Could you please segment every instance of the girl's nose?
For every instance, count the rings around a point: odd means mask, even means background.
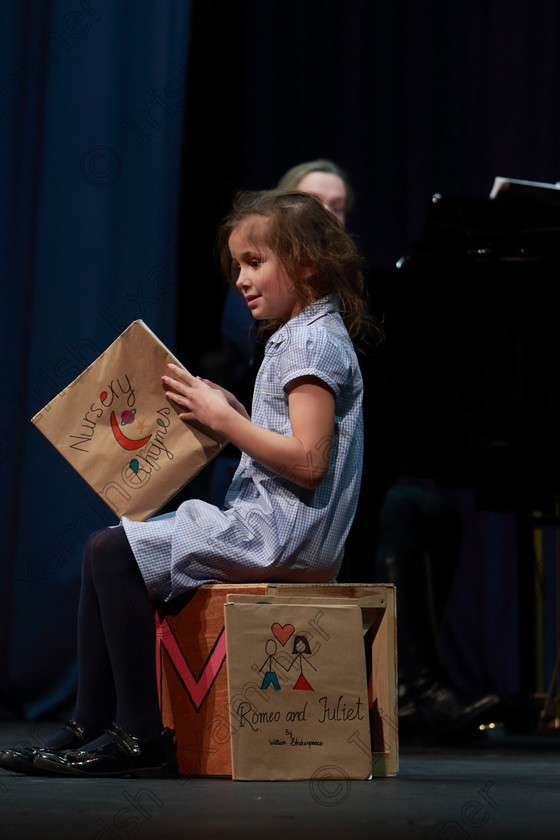
[[[248,285],[247,284],[246,276],[244,273],[243,269],[240,269],[235,284],[237,288],[238,289],[240,290]]]

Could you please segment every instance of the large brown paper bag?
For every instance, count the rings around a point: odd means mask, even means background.
[[[233,776],[237,780],[366,779],[371,776],[372,761],[366,666],[361,609],[354,603],[332,605],[327,597],[321,604],[323,638],[309,641],[309,633],[317,614],[318,604],[254,603],[235,603],[233,597],[224,607],[226,633]]]
[[[36,426],[101,497],[119,518],[126,516],[134,520],[145,520],[156,512],[206,465],[224,447],[224,441],[213,431],[197,423],[186,423],[177,417],[181,409],[166,398],[161,378],[169,361],[183,367],[144,323],[139,320],[134,322],[78,377],[31,419]]]

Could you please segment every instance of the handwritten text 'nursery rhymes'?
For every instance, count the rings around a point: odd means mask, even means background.
[[[125,422],[129,415],[134,412],[135,398],[135,393],[128,375],[124,373],[124,376],[111,380],[108,384],[100,393],[97,399],[93,401],[84,413],[78,434],[68,435],[74,442],[69,444],[70,448],[86,453],[90,452],[89,446],[93,438],[98,425],[107,410],[112,409],[121,399],[126,408],[122,413],[125,419],[120,422]]]

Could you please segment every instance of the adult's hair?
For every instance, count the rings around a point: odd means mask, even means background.
[[[353,340],[358,341],[372,329],[380,334],[376,320],[368,314],[364,299],[365,289],[360,257],[354,242],[336,217],[313,195],[298,191],[288,192],[271,190],[259,192],[242,192],[237,195],[230,213],[222,224],[219,233],[219,246],[222,269],[227,280],[234,285],[236,280],[236,272],[228,246],[230,235],[241,222],[254,220],[254,228],[248,227],[249,237],[254,236],[255,247],[265,245],[273,251],[294,283],[296,296],[303,307],[330,294],[335,294],[339,300],[340,313]],[[268,322],[266,326],[277,326],[277,322]]]
[[[331,160],[325,159],[318,159],[311,161],[301,163],[289,169],[280,179],[277,186],[278,189],[284,191],[292,191],[297,189],[298,185],[305,176],[313,172],[318,172],[336,175],[343,180],[345,187],[345,201],[344,212],[348,213],[354,201],[354,194],[348,177],[344,170]]]

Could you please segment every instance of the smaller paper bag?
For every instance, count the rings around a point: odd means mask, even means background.
[[[119,518],[126,516],[134,520],[145,520],[156,512],[206,465],[224,446],[224,440],[211,430],[197,423],[186,423],[177,417],[181,409],[166,398],[161,378],[170,362],[182,367],[180,363],[142,321],[132,323],[109,347],[106,351],[31,420],[36,426],[101,497]]]
[[[318,604],[254,603],[227,603],[224,609],[225,615],[233,776],[237,780],[365,779],[370,777],[372,768],[371,742],[365,655],[361,608],[350,602],[334,605],[326,597],[321,604],[321,626],[323,633],[320,642],[309,632],[317,615]]]

